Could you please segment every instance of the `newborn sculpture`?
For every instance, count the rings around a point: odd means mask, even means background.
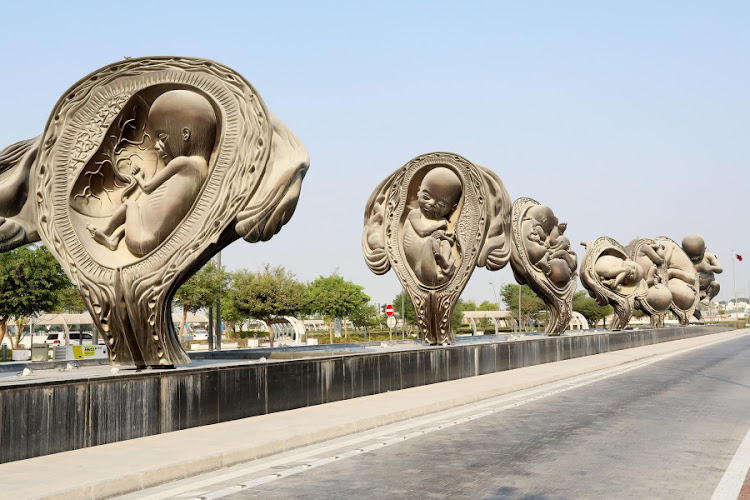
[[[364,217],[363,252],[368,267],[376,274],[385,274],[392,266],[413,303],[422,339],[431,344],[449,343],[456,340],[450,324],[452,311],[475,266],[484,266],[491,270],[498,270],[506,265],[510,256],[510,198],[499,177],[490,170],[451,153],[430,153],[413,159],[378,185],[366,204]]]
[[[671,310],[677,317],[681,325],[687,325],[698,303],[698,276],[687,254],[672,239],[660,237],[653,240],[644,237],[633,240],[627,247],[629,257],[641,266],[645,283],[647,288],[644,294],[637,296],[635,305],[650,317],[652,326],[664,326],[664,312]]]
[[[257,92],[241,75],[222,65],[203,59],[155,57],[125,60],[105,67],[80,80],[58,101],[41,136],[10,146],[0,153],[0,252],[41,239],[62,265],[67,275],[79,288],[95,324],[107,341],[111,364],[166,367],[191,362],[177,339],[171,315],[171,302],[177,288],[222,248],[241,237],[250,242],[269,240],[292,217],[310,159],[297,137],[267,109]]]
[[[549,319],[545,331],[551,335],[559,335],[568,327],[572,312],[572,301],[577,285],[576,275],[577,263],[577,256],[570,248],[570,241],[564,234],[567,224],[559,222],[551,209],[530,198],[520,198],[514,202],[512,212],[512,222],[513,240],[511,264],[515,278],[521,285],[526,284],[542,298],[549,313]]]
[[[700,303],[707,305],[720,292],[720,286],[715,278],[715,274],[723,273],[723,269],[715,255],[706,251],[706,244],[704,238],[700,235],[696,234],[692,234],[685,237],[682,242],[682,248],[685,253],[690,259],[694,266],[695,270],[698,274],[700,287],[699,298]],[[694,312],[694,316],[699,319],[703,316],[697,307]]]
[[[587,248],[581,266],[581,280],[583,285],[588,291],[591,297],[596,299],[598,304],[603,306],[609,304],[613,306],[614,316],[607,328],[613,330],[619,330],[627,326],[633,313],[636,297],[645,295],[647,288],[646,282],[643,278],[643,270],[641,266],[630,258],[627,250],[614,239],[607,237],[601,237],[591,242],[581,244]]]

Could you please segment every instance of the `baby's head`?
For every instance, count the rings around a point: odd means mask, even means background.
[[[705,241],[703,237],[697,234],[692,234],[685,237],[682,242],[682,249],[694,263],[700,262],[704,257],[706,249]]]
[[[623,279],[622,284],[627,286],[631,285],[635,285],[640,282],[643,278],[643,270],[640,265],[633,261],[628,259],[623,262],[624,265],[627,269],[627,273],[624,280]]]
[[[418,200],[421,212],[430,219],[438,219],[445,216],[455,209],[462,195],[462,185],[460,180],[456,174],[448,168],[444,167],[436,167],[428,172],[421,182],[418,194]]]
[[[196,92],[185,90],[173,90],[160,95],[153,103],[149,111],[148,122],[155,136],[154,147],[167,163],[177,156],[202,156],[207,162],[215,145],[217,130],[217,119],[214,109],[206,98]]]
[[[547,235],[551,234],[553,228],[558,225],[558,221],[553,212],[548,206],[542,205],[536,205],[528,209],[527,216],[536,220],[542,227]]]

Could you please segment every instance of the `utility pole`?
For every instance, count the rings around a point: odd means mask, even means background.
[[[404,287],[402,286],[401,302],[402,322],[402,339],[405,339],[405,292],[406,294]]]
[[[208,310],[208,350],[213,352],[214,348],[213,319],[213,307],[209,305]]]
[[[732,273],[733,277],[734,293],[735,317],[736,321],[739,321],[739,308],[737,298],[736,278],[735,273],[735,264],[736,254],[732,248]]]
[[[496,304],[498,308],[498,314],[499,316],[500,306],[498,296],[495,289],[494,284],[491,280],[489,283],[492,287],[495,298]],[[498,329],[498,322],[499,320],[497,316],[494,319],[495,335],[499,334]]]
[[[222,330],[221,309],[221,294],[218,295],[216,301],[216,350],[221,351]],[[217,255],[217,266],[220,283],[223,283],[223,272],[221,264],[221,251],[219,251]]]

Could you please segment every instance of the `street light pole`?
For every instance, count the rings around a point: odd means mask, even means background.
[[[522,330],[522,315],[521,311],[522,291],[522,286],[519,282],[518,289],[518,304],[519,326],[519,334]]]
[[[402,340],[405,339],[405,298],[404,296],[406,292],[405,291],[404,287],[402,286],[401,302],[402,322]]]
[[[491,285],[496,300],[496,304],[498,308],[498,314],[499,316],[500,306],[498,296],[495,289],[494,284],[491,280],[489,283]],[[494,319],[495,333],[496,336],[498,333],[498,321],[499,319],[497,315]]]
[[[222,328],[221,313],[221,297],[220,293],[216,300],[216,330],[215,328],[216,336],[216,350],[221,351]],[[218,272],[220,283],[223,283],[222,277],[221,254],[220,250],[217,255],[217,264]]]

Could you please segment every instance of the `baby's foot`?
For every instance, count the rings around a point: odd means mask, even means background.
[[[112,251],[116,250],[120,240],[107,236],[102,230],[96,228],[90,224],[86,224],[86,228],[91,236],[96,242]]]

